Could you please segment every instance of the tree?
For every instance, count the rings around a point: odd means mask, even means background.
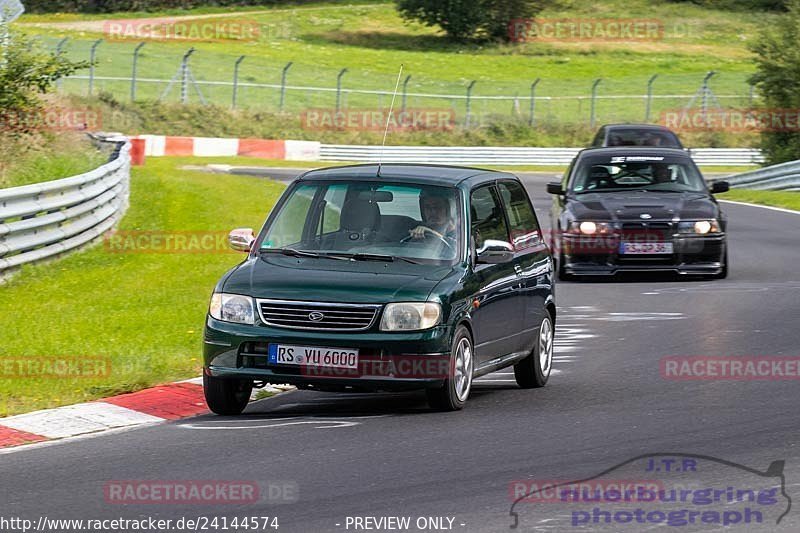
[[[767,108],[775,110],[793,110],[795,118],[800,108],[800,33],[800,0],[787,0],[788,12],[762,30],[758,40],[751,46],[751,50],[757,54],[756,60],[757,72],[749,79],[757,88]],[[768,163],[772,164],[800,159],[800,127],[795,120],[792,128],[784,128],[789,131],[762,131],[761,142]]]
[[[469,39],[492,39],[506,41],[513,39],[508,24],[515,19],[530,19],[540,12],[546,2],[542,0],[398,0],[397,8],[402,17],[408,20],[416,20],[430,26],[438,26],[452,39],[461,41]]]
[[[7,47],[3,47],[0,58],[0,127],[6,130],[26,132],[33,127],[29,117],[34,117],[43,108],[40,96],[48,92],[57,80],[78,70],[90,66],[88,62],[72,62],[62,55],[48,52],[37,42],[23,35],[11,33]]]

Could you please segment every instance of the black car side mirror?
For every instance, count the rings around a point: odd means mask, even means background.
[[[730,189],[730,184],[726,181],[716,181],[712,183],[711,189],[711,193],[714,194],[728,192]]]
[[[547,184],[547,193],[555,195],[563,195],[564,191],[562,187],[560,182],[551,182]]]
[[[514,247],[509,243],[504,241],[498,240],[487,239],[480,248],[476,251],[477,259],[477,263],[490,264],[498,264],[510,262],[514,257]]]

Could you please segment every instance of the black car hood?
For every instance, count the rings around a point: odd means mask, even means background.
[[[288,257],[277,255],[263,255],[259,257],[249,259],[236,268],[225,281],[223,289],[225,293],[244,294],[260,298],[329,302],[384,303],[395,301],[425,301],[433,288],[453,269],[449,266],[415,265],[400,261],[391,262],[363,261],[341,261],[330,259]]]
[[[599,220],[620,221],[631,220],[642,221],[641,215],[648,214],[652,220],[693,219],[718,218],[719,212],[718,206],[711,196],[703,193],[674,192],[640,192],[629,191],[622,193],[584,193],[571,198],[569,208],[576,220]]]

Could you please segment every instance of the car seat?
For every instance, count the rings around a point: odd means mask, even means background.
[[[367,199],[353,197],[343,203],[340,219],[340,233],[336,239],[336,250],[349,249],[351,246],[371,241],[380,227],[380,211],[377,203],[371,202]]]

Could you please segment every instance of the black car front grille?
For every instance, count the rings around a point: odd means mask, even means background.
[[[674,224],[670,222],[650,222],[643,221],[639,222],[622,222],[622,230],[639,231],[644,231],[648,230],[659,231],[668,231],[673,230]]]
[[[662,242],[671,240],[674,230],[674,224],[670,222],[655,222],[640,221],[636,222],[623,222],[621,226],[621,236],[624,241],[633,242]]]
[[[336,331],[362,331],[370,328],[376,319],[380,306],[368,304],[347,304],[276,300],[258,300],[258,306],[261,319],[266,325],[292,329]]]

